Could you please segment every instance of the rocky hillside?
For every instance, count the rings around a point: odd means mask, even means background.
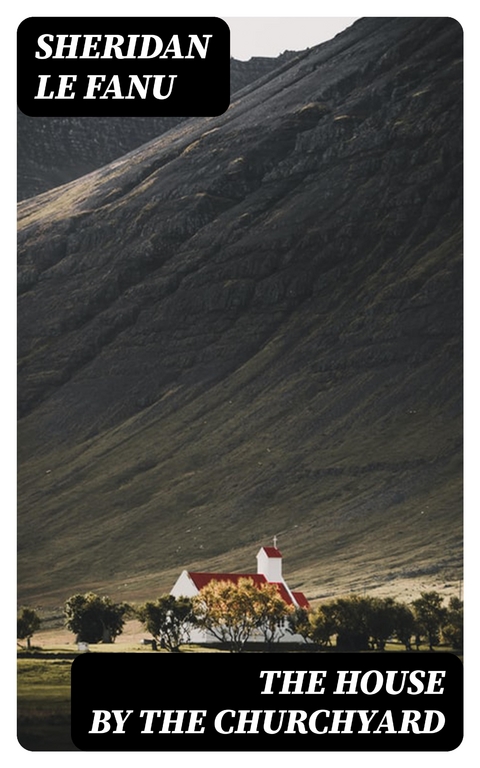
[[[104,589],[121,598],[149,598],[169,589],[181,568],[251,570],[257,549],[277,534],[288,582],[314,599],[351,590],[405,592],[412,584],[442,588],[462,577],[462,32],[451,19],[362,19],[333,40],[303,53],[242,90],[223,116],[188,121],[98,171],[19,204],[19,598],[54,605],[75,590]]]
[[[17,200],[23,200],[80,177],[116,159],[183,122],[185,118],[172,117],[128,118],[76,117],[36,118],[28,117],[18,110],[17,119],[17,137],[18,147],[17,170]],[[232,94],[296,56],[294,52],[286,52],[277,58],[254,57],[248,61],[230,60],[230,85]]]

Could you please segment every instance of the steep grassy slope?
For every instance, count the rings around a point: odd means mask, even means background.
[[[32,118],[18,111],[17,116],[17,200],[23,200],[80,177],[110,162],[183,122],[186,118],[172,117],[140,117],[124,118],[80,117]],[[296,56],[295,52],[286,52],[277,58],[254,57],[248,61],[230,60],[230,90],[234,93]]]
[[[107,167],[19,205],[19,582],[22,601],[59,602],[73,590],[108,588],[113,596],[145,598],[169,589],[180,568],[251,570],[257,548],[278,533],[288,579],[313,598],[346,590],[399,585],[409,578],[441,584],[461,577],[462,469],[462,35],[456,22],[443,19],[369,19],[357,23],[330,42],[309,51],[244,90],[221,118],[190,120]]]

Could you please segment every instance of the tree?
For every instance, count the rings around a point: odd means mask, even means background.
[[[26,639],[27,641],[27,648],[30,649],[31,645],[30,641],[34,633],[40,628],[41,620],[35,610],[27,607],[23,607],[17,617],[17,639],[21,640]]]
[[[266,619],[265,605],[258,591],[268,585],[257,587],[251,578],[240,578],[237,583],[226,581],[212,581],[204,587],[194,599],[194,609],[197,625],[211,634],[218,640],[228,646],[231,652],[241,652],[249,639],[256,630],[271,632],[270,619]]]
[[[273,643],[278,641],[284,636],[288,626],[286,621],[288,617],[294,610],[293,606],[288,606],[279,594],[277,587],[273,584],[268,583],[260,585],[256,590],[254,594],[254,612],[257,616],[258,625],[258,629],[262,634],[269,649]]]
[[[92,592],[83,595],[79,594],[73,595],[66,601],[64,610],[66,619],[65,624],[67,628],[77,635],[77,640],[89,643],[112,643],[118,635],[122,632],[126,617],[131,608],[125,603],[115,603],[107,596],[102,597]]]
[[[409,606],[404,603],[399,603],[395,605],[395,635],[404,646],[407,651],[411,651],[411,637],[416,633],[417,627],[414,614]]]
[[[335,615],[335,602],[322,604],[310,614],[310,638],[316,643],[321,646],[331,645],[331,638],[337,631],[337,625]]]
[[[137,609],[137,616],[159,645],[171,652],[178,652],[181,645],[189,642],[191,627],[194,619],[192,599],[184,597],[175,598],[171,595],[163,595],[154,602],[147,602]]]
[[[420,597],[412,603],[419,632],[425,636],[429,645],[430,650],[434,651],[434,646],[439,644],[440,640],[440,631],[445,619],[446,611],[442,606],[443,598],[439,593],[434,591],[430,592],[422,592]]]
[[[367,625],[369,636],[374,647],[378,650],[383,651],[387,640],[395,631],[397,618],[396,605],[394,598],[386,597],[388,598],[371,598],[368,603],[367,612]]]
[[[463,602],[457,597],[451,597],[447,610],[441,632],[443,641],[448,645],[460,651],[463,647]]]
[[[370,634],[368,625],[369,613],[371,598],[362,597],[355,595],[345,598],[339,598],[332,603],[332,618],[337,636],[337,640],[336,644],[338,649],[344,651],[354,651],[367,650],[369,647],[369,638]]]
[[[293,635],[297,634],[301,636],[306,643],[311,639],[312,627],[310,620],[310,613],[306,608],[298,607],[288,615],[288,632]]]

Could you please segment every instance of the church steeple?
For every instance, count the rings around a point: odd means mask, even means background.
[[[275,547],[262,547],[257,554],[257,573],[264,575],[268,582],[283,582],[282,569],[282,553]],[[277,538],[275,535],[274,542],[276,543]]]

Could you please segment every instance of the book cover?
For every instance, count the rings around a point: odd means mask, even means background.
[[[459,21],[445,16],[282,17],[138,16],[29,16],[18,27],[17,169],[18,357],[18,742],[28,751],[115,751],[120,736],[124,751],[444,751],[456,749],[462,740],[463,575],[463,34]],[[155,672],[162,680],[161,693],[139,684]],[[213,681],[217,695],[210,698],[206,679]],[[138,685],[119,686],[123,674]]]

